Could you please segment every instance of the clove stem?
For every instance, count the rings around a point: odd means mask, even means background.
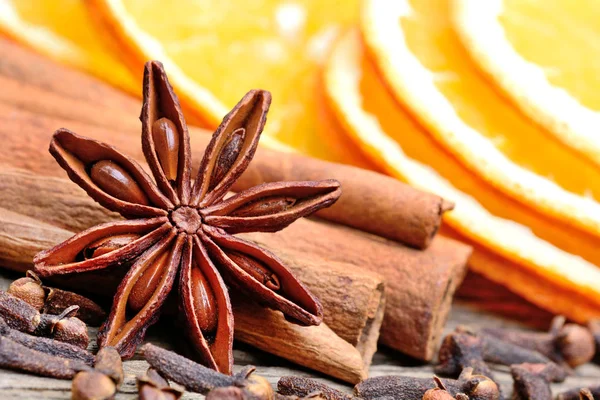
[[[285,376],[280,378],[277,385],[278,393],[282,395],[304,397],[317,393],[319,393],[323,399],[330,400],[349,400],[353,397],[328,386],[313,379],[303,377],[289,376]]]
[[[575,389],[569,390],[559,394],[555,400],[579,400],[580,396],[581,390],[587,389],[591,394],[595,398],[600,398],[600,385],[586,388]]]
[[[29,348],[12,340],[5,336],[0,337],[0,367],[21,371],[29,372],[37,375],[50,377],[60,379],[71,379],[77,372],[91,370],[90,366],[81,361],[51,355],[35,350]]]
[[[86,350],[74,345],[49,338],[33,336],[19,331],[15,329],[10,328],[3,318],[0,317],[0,336],[9,338],[9,339],[26,347],[46,354],[81,361],[88,365],[92,366],[94,362],[94,355]]]

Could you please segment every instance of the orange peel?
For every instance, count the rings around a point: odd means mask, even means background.
[[[600,271],[596,266],[558,248],[532,234],[528,228],[508,220],[494,216],[472,197],[454,187],[436,171],[408,156],[396,139],[401,136],[408,143],[428,135],[407,113],[397,106],[380,81],[378,90],[364,94],[363,80],[368,79],[371,86],[378,79],[373,68],[365,71],[368,61],[358,33],[353,31],[342,37],[333,50],[324,71],[324,90],[334,114],[345,131],[366,153],[376,163],[391,175],[421,189],[435,193],[456,203],[456,208],[445,216],[446,226],[444,233],[472,244],[476,250],[469,264],[473,270],[501,284],[535,304],[556,313],[562,313],[575,320],[582,322],[600,315]]]
[[[366,0],[362,14],[361,29],[369,54],[396,101],[403,106],[426,128],[429,136],[478,180],[467,191],[493,212],[529,226],[535,234],[568,251],[578,254],[599,265],[600,255],[596,250],[600,241],[600,204],[592,198],[582,195],[589,190],[594,193],[600,190],[599,170],[591,163],[568,150],[552,139],[534,123],[525,117],[491,87],[467,58],[451,26],[448,1],[415,2],[416,7],[432,6],[428,13],[423,9],[416,9],[407,1]],[[579,195],[540,175],[542,171],[547,174],[555,174],[556,181],[574,191],[579,191]],[[454,183],[459,184],[463,176],[444,175]],[[493,139],[496,135],[502,143]]]

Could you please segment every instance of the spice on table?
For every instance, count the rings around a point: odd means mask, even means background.
[[[482,334],[496,337],[504,341],[526,348],[537,351],[561,366],[566,366],[575,367],[589,361],[593,358],[595,351],[595,347],[594,338],[589,330],[585,327],[571,323],[565,323],[565,319],[562,315],[554,318],[548,332],[532,332],[510,329],[495,328],[485,329],[481,331]]]
[[[4,291],[0,290],[0,317],[4,319],[8,326],[14,329],[37,336],[49,337],[57,340],[75,345],[84,349],[88,347],[89,339],[86,325],[80,320],[73,316],[77,314],[78,306],[72,306],[67,308],[60,315],[45,314],[41,314],[29,304],[22,300]]]
[[[35,257],[35,270],[42,276],[98,270],[129,261],[131,266],[115,296],[111,313],[99,333],[99,345],[113,346],[125,357],[131,357],[149,325],[153,323],[179,275],[180,303],[187,324],[186,331],[194,348],[211,368],[230,373],[232,368],[233,318],[224,280],[269,307],[281,311],[298,324],[317,325],[322,321],[322,306],[274,255],[245,240],[235,237],[235,233],[258,231],[272,232],[283,229],[297,219],[333,204],[341,194],[340,183],[334,180],[272,183],[256,186],[224,200],[227,192],[247,167],[256,150],[271,100],[270,93],[260,90],[250,91],[225,117],[207,148],[194,184],[191,177],[191,152],[189,134],[179,104],[161,64],[153,61],[145,64],[142,119],[142,147],[156,184],[135,161],[110,146],[63,129],[55,132],[49,150],[69,176],[93,198],[108,209],[118,212],[129,220],[96,226]],[[121,245],[97,256],[95,250],[98,240],[114,240],[117,235]],[[128,235],[128,240],[121,240],[123,235]]]
[[[97,400],[112,399],[124,378],[123,367],[121,358],[117,351],[112,347],[104,347],[96,354],[94,366],[93,370],[88,370],[80,372],[76,375],[72,382],[72,400]]]
[[[459,376],[465,368],[472,368],[474,374],[486,376],[493,380],[494,378],[492,372],[483,359],[483,343],[480,337],[474,333],[464,329],[459,330],[449,334],[444,339],[439,351],[439,363],[435,368],[435,373],[455,377]]]
[[[566,371],[555,363],[543,364],[531,364],[526,363],[511,366],[511,372],[514,382],[513,399],[518,400],[553,400],[550,383],[564,381],[567,376]]]
[[[435,375],[433,379],[436,386],[435,388],[427,390],[423,396],[422,400],[469,400],[468,396],[463,393],[459,393],[453,396],[449,393],[441,380]]]
[[[580,400],[594,400],[594,397],[591,391],[587,389],[581,389],[580,392]]]
[[[592,334],[594,338],[595,344],[595,353],[594,362],[599,363],[600,363],[600,319],[593,319],[588,322],[588,328]]]
[[[465,367],[473,367],[475,372],[489,377],[489,369],[486,363],[491,363],[510,366],[514,364],[529,363],[548,363],[552,361],[539,352],[518,346],[512,343],[501,340],[493,336],[478,334],[463,326],[459,326],[445,338],[439,352],[439,365],[435,367],[437,373],[449,376],[458,376]]]
[[[100,326],[107,316],[105,311],[97,304],[88,298],[73,292],[63,290],[51,287],[43,286],[41,279],[33,271],[29,270],[26,277],[20,278],[11,283],[7,292],[25,301],[42,313],[53,314],[59,314],[69,307],[75,305],[79,306],[77,317],[87,324],[94,326]]]
[[[588,392],[592,396],[591,398],[592,400],[600,398],[600,385],[586,388],[574,389],[563,392],[557,395],[556,400],[576,400],[580,399],[581,393],[582,391],[586,391],[586,396]],[[587,397],[581,397],[582,400],[584,399],[587,400]]]
[[[116,389],[114,381],[106,375],[96,370],[79,372],[74,378],[72,382],[71,391],[71,400],[106,400],[114,398],[114,396]]]
[[[143,376],[139,376],[136,378],[138,389],[139,400],[177,400],[182,396],[183,392],[176,388],[170,386],[167,380],[153,368],[149,368]]]
[[[28,372],[37,375],[61,379],[71,379],[77,372],[89,370],[92,368],[82,361],[56,356],[34,350],[12,340],[4,335],[0,339],[0,368],[5,368],[23,372]]]
[[[92,366],[94,362],[94,355],[86,350],[74,345],[49,338],[34,336],[9,327],[6,323],[3,318],[0,318],[0,336],[5,337],[28,348],[47,354],[64,358],[82,361],[88,365]]]
[[[421,399],[428,390],[437,387],[431,378],[421,378],[402,376],[381,376],[368,379],[355,386],[354,391],[355,395],[365,400],[388,399],[396,398],[415,399]],[[440,379],[446,389],[453,397],[461,393],[467,395],[470,400],[498,400],[500,397],[500,392],[497,384],[487,377],[480,375],[474,375],[472,368],[465,368],[462,372],[457,380],[449,379]]]
[[[203,366],[173,352],[149,343],[141,347],[141,353],[145,360],[164,377],[183,386],[190,391],[205,394],[214,388],[221,387],[235,386],[244,388],[257,396],[263,396],[267,395],[273,391],[269,383],[264,378],[257,375],[253,375],[254,367],[247,367],[233,376],[223,374]]]
[[[319,393],[321,397],[327,400],[351,400],[352,396],[348,395],[325,384],[319,382],[313,379],[295,376],[282,376],[277,383],[277,392],[282,395],[304,397],[308,396],[314,393]]]

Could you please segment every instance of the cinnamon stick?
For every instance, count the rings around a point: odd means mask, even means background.
[[[466,272],[466,263],[471,253],[471,248],[459,242],[442,237],[436,237],[429,248],[423,251],[412,249],[395,242],[344,226],[324,221],[304,219],[298,221],[282,231],[267,235],[259,233],[242,235],[268,248],[283,248],[324,257],[332,261],[345,262],[359,266],[365,270],[377,271],[386,279],[386,309],[379,342],[416,358],[429,361],[433,358],[440,340],[443,327],[449,312],[454,292],[461,282]]]
[[[298,364],[308,367],[344,381],[355,384],[367,378],[368,371],[358,350],[353,346],[339,337],[324,323],[318,326],[303,327],[287,322],[282,314],[272,310],[264,310],[259,306],[240,299],[233,299],[233,303],[235,319],[235,338],[268,352],[293,361]]]
[[[301,329],[298,333],[294,326],[281,318],[271,317],[269,321],[265,321],[262,313],[253,313],[235,322],[242,341],[246,335],[253,344],[257,341],[256,334],[261,332],[254,327],[266,325],[260,336],[262,345],[257,346],[305,365],[317,354],[301,354],[293,349],[314,343],[313,336],[326,338],[332,352],[324,352],[319,356],[331,361],[318,361],[312,368],[331,368],[323,371],[335,377],[353,382],[367,371],[376,348],[385,302],[383,279],[376,273],[363,271],[349,264],[328,261],[311,255],[277,249],[272,249],[320,299],[325,309],[325,321],[330,323],[339,336],[327,327],[311,330]],[[120,217],[110,213],[98,213],[102,208],[82,193],[70,193],[66,188],[72,185],[66,180],[55,178],[50,179],[24,171],[8,168],[0,170],[0,205],[9,205],[19,201],[17,209],[23,213],[29,212],[34,218],[12,212],[14,224],[0,224],[0,249],[4,248],[4,238],[11,240],[17,232],[21,232],[19,221],[29,221],[34,229],[13,242],[10,247],[21,256],[18,263],[11,262],[15,254],[0,255],[0,263],[7,263],[21,271],[29,268],[34,254],[40,250],[39,245],[24,249],[18,245],[20,241],[35,243],[38,238],[50,247],[63,239],[51,242],[57,233],[70,237],[74,232],[66,231],[64,227],[78,231],[101,222]],[[76,278],[63,279],[62,283],[79,285],[83,281],[92,279],[96,284],[85,288],[111,295],[124,271],[111,271],[111,274],[80,274]],[[267,339],[271,336],[277,343],[281,329],[293,330],[296,342],[292,340],[280,348],[272,348]],[[341,370],[335,369],[338,364],[348,364]],[[35,225],[45,228],[35,233]],[[0,213],[0,222],[4,222],[4,214]],[[352,356],[353,361],[339,358]],[[4,226],[15,226],[6,232]],[[60,224],[63,228],[48,224]],[[350,353],[347,346],[353,349]]]
[[[275,152],[267,149],[258,149],[253,164],[237,182],[233,190],[240,191],[261,183],[284,180],[316,180],[334,177],[342,183],[343,193],[336,204],[315,214],[319,217],[356,228],[360,230],[391,239],[419,249],[427,248],[440,227],[443,213],[452,209],[454,204],[438,196],[419,190],[390,177],[375,172],[346,165],[323,161],[300,155]]]
[[[386,278],[386,293],[387,303],[380,339],[383,343],[417,358],[429,360],[433,357],[449,310],[453,294],[465,273],[465,264],[470,252],[470,248],[452,240],[438,237],[426,251],[418,251],[388,240],[350,228],[325,222],[302,219],[276,234],[246,234],[245,237],[258,242],[282,257],[307,285],[321,298],[326,310],[332,310],[326,321],[333,330],[354,345],[359,346],[367,361],[374,350],[373,332],[377,330],[382,299],[376,299],[381,289],[376,279],[368,278],[366,270],[374,271]],[[79,231],[99,222],[93,209],[101,208],[82,192],[70,194],[68,204],[59,201],[54,192],[56,187],[75,186],[56,177],[47,183],[46,178],[23,171],[5,169],[0,174],[0,200],[0,206],[18,201],[22,204],[21,212],[26,213],[30,210],[42,221],[56,223],[54,214],[62,215],[61,221],[68,221],[69,229]],[[88,210],[84,215],[75,214],[75,210]],[[349,313],[353,307],[358,307],[358,313]],[[354,296],[341,296],[349,290]],[[352,283],[346,288],[342,285]],[[340,276],[344,277],[340,284]]]
[[[318,213],[320,217],[344,224],[422,249],[427,247],[440,227],[443,213],[453,208],[453,204],[435,195],[421,191],[390,177],[378,173],[340,164],[331,163],[293,154],[287,154],[261,149],[248,170],[237,183],[233,190],[241,190],[261,183],[280,180],[317,180],[335,177],[343,184],[344,192],[337,204]],[[78,131],[77,127],[68,121],[80,121],[91,125],[112,129],[116,132],[130,132],[125,135],[117,134],[132,145],[124,147],[114,138],[115,134],[97,136],[98,138],[120,147],[138,151],[138,110],[132,111],[139,102],[122,94],[90,77],[86,77],[46,60],[40,61],[38,56],[31,55],[21,49],[14,49],[12,45],[0,40],[0,49],[8,56],[6,62],[10,67],[0,65],[0,83],[4,90],[0,95],[0,101],[11,104],[34,114],[40,114],[64,121],[45,133],[46,139],[58,126],[67,126],[74,131]],[[192,149],[204,149],[210,138],[201,134],[206,131],[192,129]],[[32,62],[39,63],[39,67],[44,73],[35,74],[30,67]],[[60,80],[75,83],[67,89],[55,83]],[[98,92],[97,98],[78,92],[76,88],[83,92]],[[116,98],[117,107],[106,99]],[[84,130],[78,130],[87,136],[96,136]],[[21,74],[10,73],[20,69]],[[202,159],[195,154],[194,159]],[[104,118],[107,113],[111,118]]]

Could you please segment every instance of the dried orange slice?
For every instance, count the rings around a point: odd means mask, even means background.
[[[320,69],[328,47],[341,25],[357,19],[358,11],[358,0],[338,2],[305,0],[290,2],[271,0],[252,1],[230,0],[203,2],[189,0],[174,2],[150,2],[142,0],[91,0],[88,4],[127,54],[132,55],[140,67],[146,59],[157,59],[162,61],[185,108],[191,110],[210,127],[216,126],[226,112],[249,88],[262,88],[273,92],[273,102],[265,132],[268,136],[307,154],[331,160],[358,163],[343,145],[330,138],[329,133],[319,126],[318,104],[315,100]]]
[[[570,252],[581,255],[600,266],[600,255],[597,249],[600,239],[600,204],[592,198],[600,196],[600,171],[596,165],[568,150],[552,139],[536,124],[525,117],[491,87],[467,56],[452,28],[448,0],[416,1],[399,0],[392,2],[384,0],[366,0],[361,27],[369,53],[395,99],[425,126],[432,138],[448,152],[471,174],[479,180],[477,185],[465,190],[494,213],[527,225],[539,236]],[[458,175],[446,175],[454,184],[463,185]]]
[[[46,56],[88,72],[136,96],[140,96],[139,85],[140,77],[133,75],[120,59],[118,54],[113,51],[103,39],[102,34],[95,30],[87,11],[84,2],[77,0],[3,0],[0,5],[0,32]],[[138,75],[141,76],[141,68]]]
[[[454,0],[453,10],[455,27],[472,58],[482,70],[524,113],[547,129],[549,134],[600,166],[600,77],[597,66],[600,53],[597,43],[600,36],[600,3],[596,0],[547,0],[543,1],[521,0]]]
[[[597,267],[538,238],[522,225],[494,216],[472,197],[458,189],[432,168],[421,163],[416,158],[436,159],[435,169],[468,178],[465,187],[477,183],[459,170],[461,166],[420,127],[409,114],[399,107],[378,76],[376,70],[365,55],[358,33],[353,31],[344,36],[334,48],[324,71],[325,91],[333,112],[348,135],[364,149],[365,153],[391,175],[421,189],[435,193],[456,202],[456,209],[445,215],[445,233],[474,245],[475,251],[470,263],[472,269],[508,287],[533,303],[556,313],[562,313],[577,321],[585,321],[600,314],[600,271]]]

